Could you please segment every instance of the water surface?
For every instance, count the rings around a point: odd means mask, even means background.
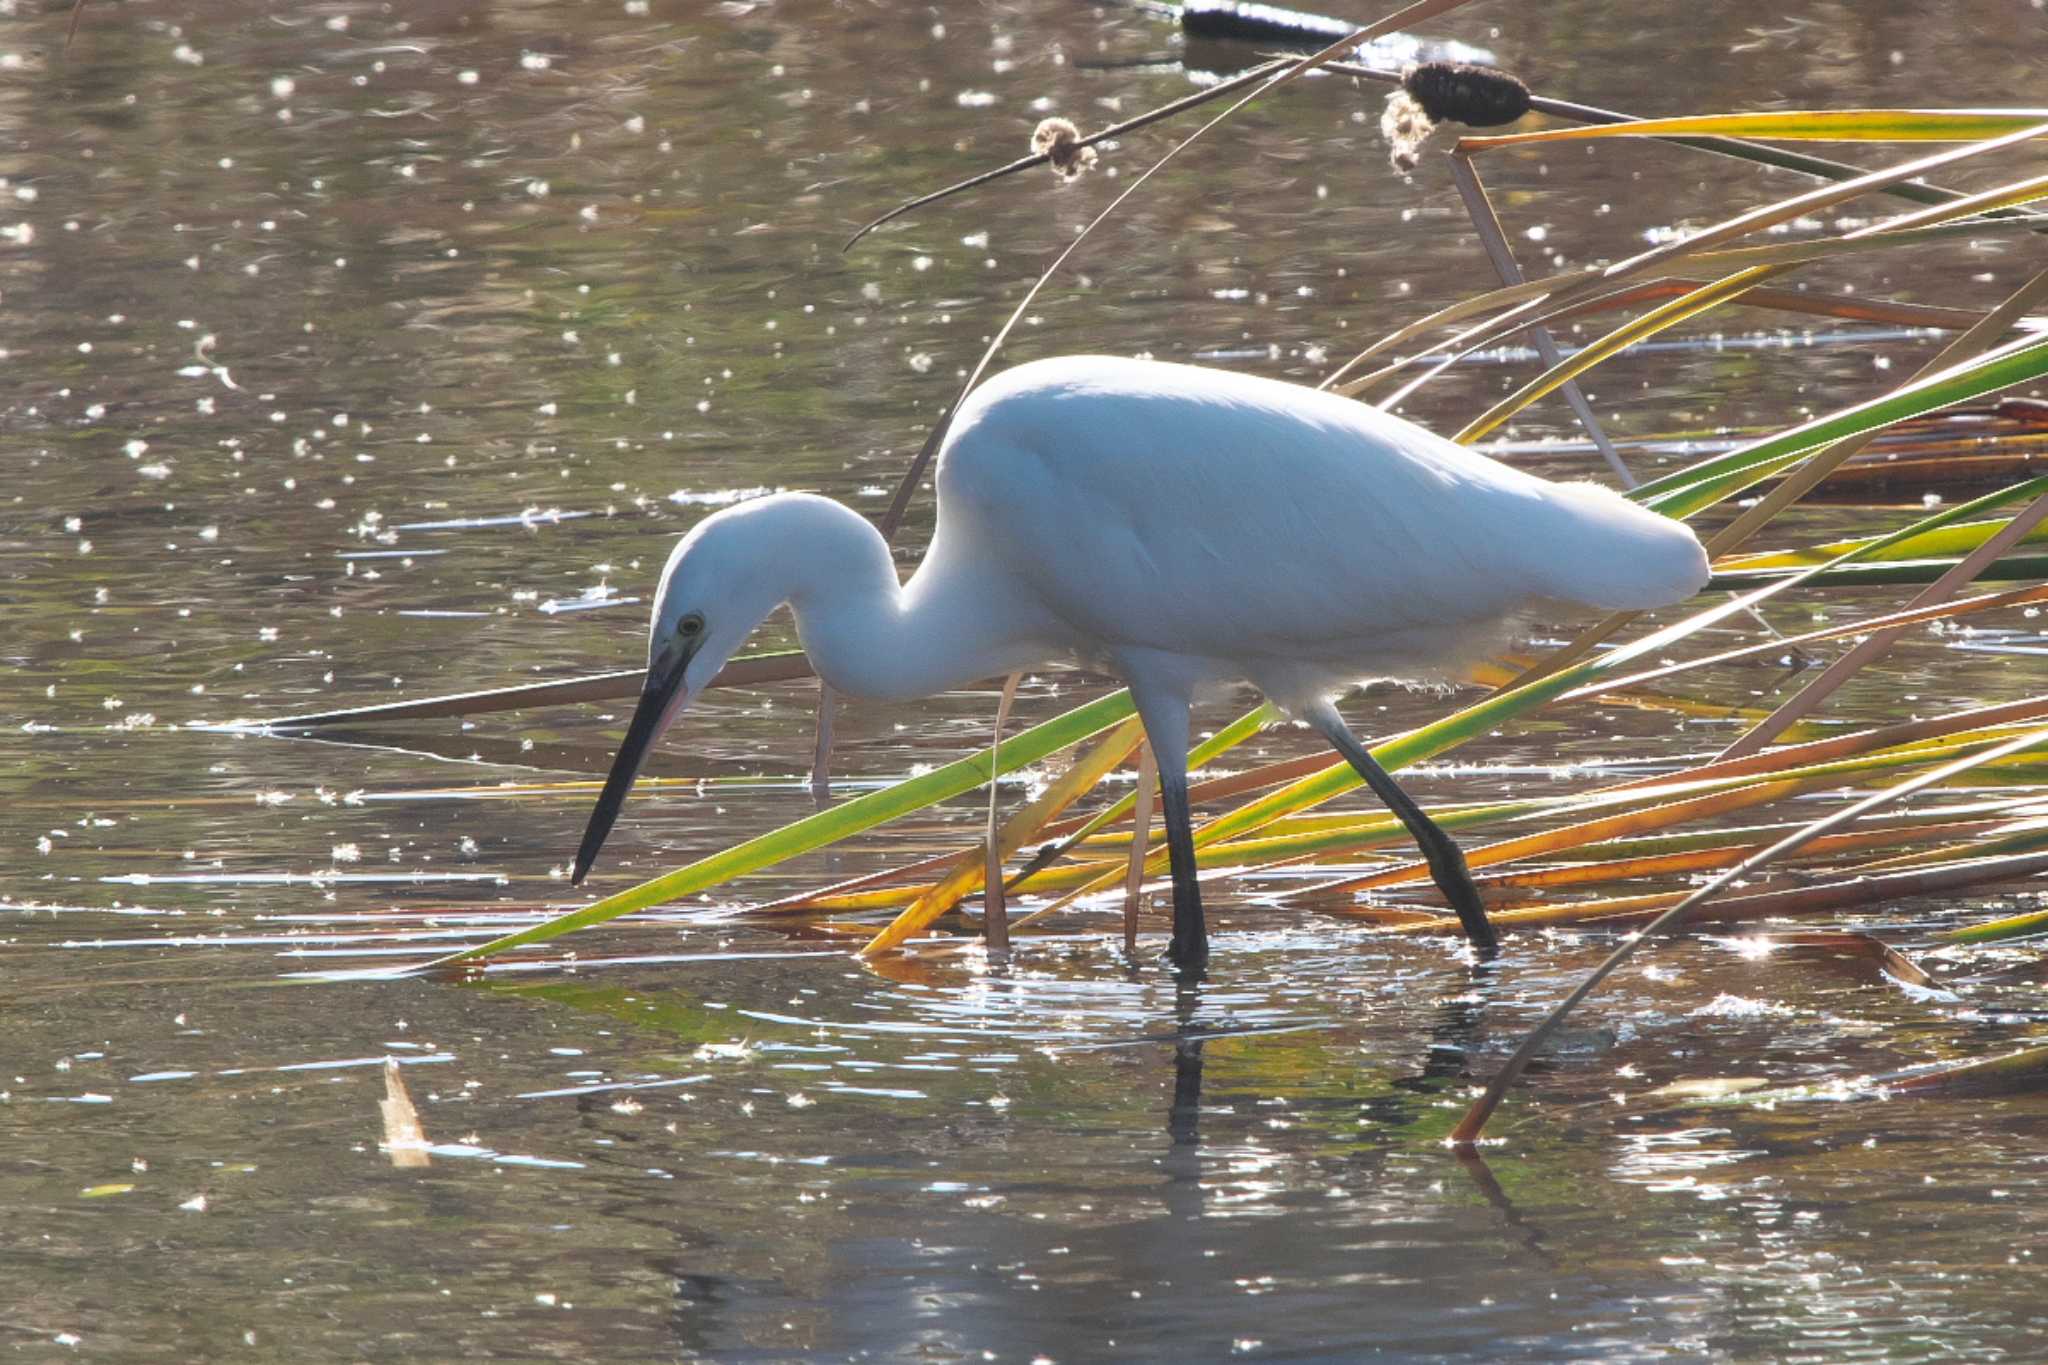
[[[641,654],[645,597],[671,538],[710,509],[770,488],[819,489],[873,512],[1033,272],[1166,143],[1137,135],[1071,188],[1038,175],[904,220],[842,256],[850,229],[904,196],[1016,155],[1045,112],[1097,125],[1190,89],[1170,27],[1117,7],[769,4],[89,5],[67,54],[64,14],[0,4],[0,460],[0,735],[0,950],[9,1001],[0,1053],[0,1344],[27,1359],[962,1358],[2026,1359],[2038,1353],[2043,1102],[2035,1095],[1719,1109],[1650,1093],[1676,1080],[1845,1078],[2016,1047],[2041,1008],[2026,954],[1925,954],[1955,999],[1701,940],[1662,949],[1599,996],[1501,1119],[1484,1165],[1460,1163],[1439,1142],[1478,1080],[1610,944],[1601,935],[1528,938],[1488,972],[1450,945],[1389,940],[1347,921],[1219,892],[1216,973],[1197,990],[1121,958],[1101,910],[1067,919],[1005,975],[947,947],[868,969],[835,936],[736,918],[736,907],[968,842],[981,797],[573,944],[579,961],[510,967],[478,981],[305,982],[303,973],[411,960],[583,900],[563,878],[591,791],[498,791],[601,774],[624,717],[590,706],[289,740],[202,724],[631,666]],[[1364,339],[1483,284],[1482,259],[1440,163],[1395,179],[1374,137],[1379,93],[1323,81],[1248,115],[1159,176],[1031,310],[1006,354],[1145,353],[1310,380]],[[2025,103],[2038,80],[2037,15],[1992,4],[1719,5],[1665,14],[1481,3],[1444,27],[1554,93],[1645,114],[1832,103]],[[1706,439],[1862,396],[1931,352],[1932,338],[1742,313],[1743,342],[1617,362],[1591,387],[1617,436]],[[713,782],[635,799],[593,883],[606,891],[806,814],[812,692],[799,683],[709,697],[649,771]],[[1532,269],[1619,255],[1793,183],[1666,151],[1612,148],[1495,158],[1488,183]],[[1413,778],[1425,801],[1587,780],[1570,765],[1630,755],[1671,763],[1726,741],[1727,720],[1591,708],[1514,727]],[[1922,634],[1842,697],[1839,715],[1869,722],[2032,690],[2036,625],[2014,616],[2005,650]],[[844,711],[835,772],[848,792],[984,744],[994,693]],[[1996,240],[1927,264],[1816,273],[1812,287],[1985,306],[2015,269]],[[1446,430],[1532,371],[1527,359],[1459,367],[1407,408]],[[1564,410],[1543,406],[1510,433],[1538,469],[1593,474]],[[396,1058],[432,1149],[423,1168],[381,1150],[385,1058]],[[1875,905],[1855,922],[1911,949],[1984,904]],[[1350,710],[1375,735],[1442,715],[1453,698],[1376,691]],[[1763,704],[1796,683],[1776,664],[1718,670],[1694,690]],[[1025,685],[1019,714],[1048,717],[1103,684],[1050,672]],[[1301,731],[1275,730],[1240,761],[1306,752]],[[1817,535],[1872,516],[1834,510],[1785,532]],[[922,500],[903,539],[908,562],[930,528]]]

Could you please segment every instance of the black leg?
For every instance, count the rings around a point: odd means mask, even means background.
[[[1457,913],[1468,940],[1480,953],[1490,955],[1498,951],[1498,936],[1489,922],[1459,846],[1423,812],[1352,734],[1331,705],[1310,717],[1333,746],[1347,759],[1383,803],[1397,816],[1415,839],[1435,881]]]
[[[1189,699],[1184,691],[1133,682],[1132,691],[1157,767],[1161,796],[1160,813],[1167,837],[1174,897],[1173,932],[1167,956],[1183,978],[1199,978],[1207,966],[1209,945],[1199,891],[1188,793],[1187,764],[1189,729]],[[1144,668],[1125,668],[1126,678],[1146,676]]]
[[[1167,837],[1173,888],[1173,934],[1167,957],[1182,973],[1195,974],[1205,970],[1209,954],[1208,940],[1197,878],[1186,772],[1167,772],[1165,763],[1161,763],[1161,814]]]

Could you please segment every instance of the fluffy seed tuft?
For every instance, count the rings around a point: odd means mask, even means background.
[[[1047,156],[1053,169],[1063,181],[1071,182],[1096,163],[1097,153],[1093,147],[1081,145],[1079,129],[1070,120],[1060,117],[1047,117],[1038,124],[1031,138],[1032,153]]]

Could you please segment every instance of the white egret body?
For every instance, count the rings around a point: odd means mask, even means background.
[[[688,532],[667,561],[652,619],[648,684],[576,858],[575,879],[588,871],[651,744],[772,610],[787,602],[812,665],[831,688],[855,697],[906,699],[1066,657],[1104,667],[1129,683],[1157,758],[1175,887],[1174,961],[1194,969],[1207,957],[1185,790],[1189,703],[1204,683],[1246,681],[1323,732],[1410,827],[1473,940],[1489,947],[1493,937],[1456,847],[1398,788],[1343,725],[1331,698],[1361,679],[1432,680],[1489,649],[1514,613],[1545,599],[1611,610],[1663,606],[1692,596],[1707,580],[1706,556],[1690,529],[1594,485],[1558,484],[1520,472],[1356,401],[1286,383],[1193,366],[1076,355],[1026,364],[989,380],[965,400],[937,457],[938,525],[928,553],[906,585],[874,525],[838,502],[807,494],[773,495],[714,513]]]

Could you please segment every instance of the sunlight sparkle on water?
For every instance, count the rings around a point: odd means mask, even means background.
[[[1016,115],[1102,122],[1174,99],[1203,78],[1154,56],[1220,57],[1139,10],[1049,3],[904,16],[874,7],[551,5],[454,25],[406,7],[175,16],[154,28],[112,6],[43,5],[1,0],[17,134],[0,192],[13,518],[7,526],[13,883],[0,886],[11,1011],[0,1185],[16,1242],[57,1250],[12,1266],[22,1337],[113,1357],[340,1359],[474,1355],[1101,1358],[1607,1357],[2030,1358],[2038,1344],[2026,1241],[2044,1216],[2024,1141],[2039,1092],[1953,1102],[1882,1082],[2025,1044],[2039,972],[2026,941],[1925,951],[1963,1005],[1731,937],[1660,944],[1656,971],[1617,975],[1486,1142],[1492,1185],[1435,1142],[1523,1025],[1614,945],[1595,927],[1530,937],[1504,973],[1280,898],[1326,864],[1214,882],[1219,970],[1189,989],[1121,952],[1115,890],[1085,901],[1003,968],[972,943],[975,902],[914,957],[856,965],[847,939],[747,913],[769,899],[973,846],[986,808],[968,797],[690,900],[444,980],[412,968],[573,906],[562,864],[624,716],[604,703],[288,736],[207,724],[200,712],[270,717],[633,668],[644,658],[644,594],[674,538],[711,510],[788,486],[879,505],[1034,271],[1168,143],[1151,132],[1109,152],[1122,183],[1016,180],[916,212],[841,255],[848,228],[906,195],[1017,154]],[[1033,307],[1005,356],[1156,353],[1312,382],[1387,330],[1485,286],[1440,158],[1405,180],[1376,171],[1376,92],[1301,81],[1146,185]],[[1819,58],[1834,101],[1882,106],[1957,69],[1994,94],[2028,88],[2028,47],[1922,0],[1890,7],[1871,62],[1831,60],[1855,26],[1785,26],[1784,9],[1739,1],[1712,24],[1596,32],[1570,52],[1496,14],[1450,25],[1551,85],[1630,111],[1765,107]],[[1780,326],[1753,312],[1634,348],[1591,393],[1632,469],[1659,476],[1910,372],[1950,334],[1830,319]],[[609,891],[807,817],[812,692],[784,685],[708,695],[620,836],[637,842]],[[1741,164],[1616,145],[1481,164],[1526,267],[1630,253],[1645,228],[1672,239],[1778,192]],[[1596,702],[1414,767],[1426,801],[1456,807],[1661,772],[1725,741],[1727,721]],[[1841,716],[1885,722],[1971,695],[2021,697],[2048,637],[2019,619],[1909,636]],[[989,688],[838,711],[834,805],[986,750]],[[1881,261],[1833,260],[1810,296],[1911,294],[1982,313],[2010,287],[2007,243],[1988,235],[1889,284]],[[1461,360],[1407,406],[1446,431],[1541,365],[1520,343]],[[379,1152],[378,1068],[391,1055],[413,1075],[436,1169],[422,1181]],[[1568,410],[1545,403],[1487,449],[1569,479],[1599,468]],[[1938,939],[1975,899],[1939,896],[1885,907],[1886,937]],[[1379,736],[1415,731],[1450,701],[1375,691],[1354,703]],[[1019,694],[1033,724],[1101,691],[1100,679],[1054,672]],[[1855,620],[1887,596],[1782,598],[1773,624]],[[1862,512],[1829,504],[1776,523],[1788,547],[1850,535]],[[176,1255],[128,1257],[112,1295],[68,1251],[172,1241]],[[1788,683],[1776,652],[1716,679],[1766,706]],[[1295,731],[1255,738],[1232,773],[1310,752]],[[1975,495],[1932,483],[1889,494],[1887,517]],[[907,568],[932,528],[922,489],[897,545]],[[999,787],[1007,811],[1063,770],[1054,760]],[[1972,819],[2039,819],[1981,796]],[[1778,239],[1842,231],[1829,210]]]

